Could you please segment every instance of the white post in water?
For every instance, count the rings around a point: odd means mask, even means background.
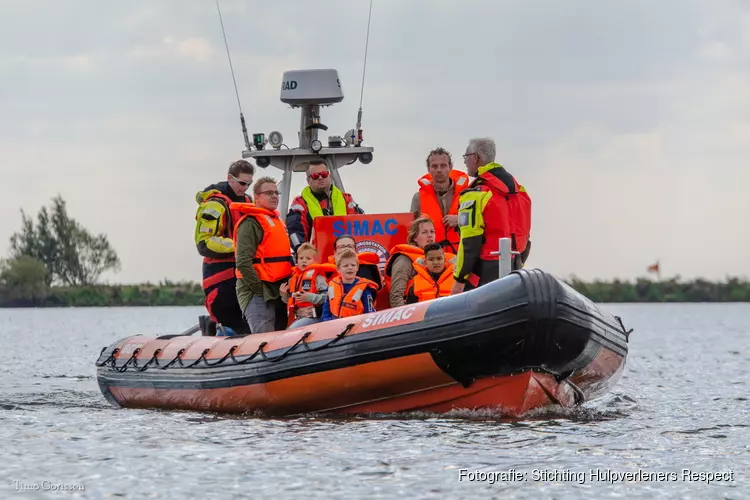
[[[499,278],[501,279],[511,273],[512,269],[512,261],[511,238],[499,238]]]

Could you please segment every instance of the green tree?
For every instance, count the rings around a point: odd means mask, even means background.
[[[17,258],[0,262],[0,284],[4,289],[4,296],[12,302],[23,302],[35,305],[42,299],[46,297],[49,291],[47,284],[48,271],[43,262],[27,255],[22,255]]]
[[[51,208],[43,207],[38,214],[36,223],[22,211],[22,231],[11,235],[11,258],[18,258],[23,255],[28,255],[44,263],[48,271],[47,284],[58,283],[70,286],[82,286],[94,284],[104,271],[120,269],[120,261],[115,251],[111,247],[106,236],[102,234],[93,236],[74,219],[68,215],[65,201],[59,195],[52,200]]]

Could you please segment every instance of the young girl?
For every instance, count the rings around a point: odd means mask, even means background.
[[[289,320],[288,329],[310,325],[320,321],[322,306],[326,299],[328,288],[327,279],[336,273],[336,267],[331,264],[317,264],[318,251],[311,243],[304,243],[297,248],[297,265],[293,270],[293,274],[288,283],[283,284],[280,289],[282,300],[287,303],[287,309]]]
[[[322,322],[366,313],[375,312],[375,294],[379,288],[377,284],[365,278],[357,277],[359,266],[357,254],[349,249],[345,249],[336,255],[336,266],[340,275],[332,279],[328,284],[328,293],[323,307]]]

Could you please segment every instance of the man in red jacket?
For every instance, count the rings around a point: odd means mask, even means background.
[[[459,225],[461,236],[454,277],[456,281],[451,294],[464,292],[467,281],[472,289],[499,278],[499,238],[510,238],[512,249],[521,253],[513,258],[512,269],[521,269],[530,252],[531,200],[524,186],[500,164],[495,162],[496,152],[495,142],[489,138],[471,139],[464,156],[468,174],[475,178],[470,187],[461,193],[459,204]]]

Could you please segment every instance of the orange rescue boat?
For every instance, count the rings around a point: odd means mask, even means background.
[[[551,274],[536,269],[515,271],[503,278],[463,294],[313,325],[298,329],[236,337],[190,336],[128,337],[103,349],[96,363],[98,384],[106,399],[121,407],[174,409],[281,416],[316,413],[335,414],[397,413],[418,411],[440,413],[455,410],[490,409],[513,417],[547,405],[574,406],[602,395],[617,382],[625,364],[629,335],[619,317],[600,311],[595,304]]]

